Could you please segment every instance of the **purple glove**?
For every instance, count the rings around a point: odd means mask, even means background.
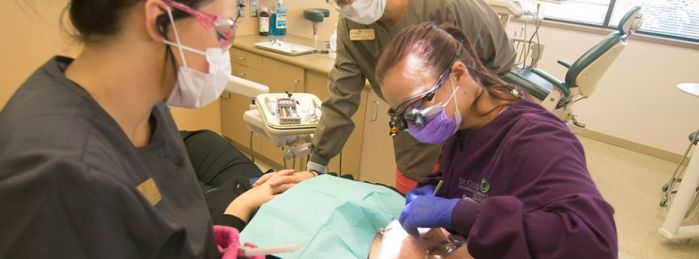
[[[432,196],[433,193],[436,187],[433,185],[424,185],[426,186],[417,187],[409,191],[406,196],[406,205],[412,201],[416,198],[420,196],[427,195]]]
[[[459,198],[450,199],[424,195],[416,198],[404,208],[399,218],[399,222],[406,231],[408,233],[414,236],[418,236],[419,234],[417,228],[429,228],[440,227],[451,228],[452,222],[452,212],[460,200]]]

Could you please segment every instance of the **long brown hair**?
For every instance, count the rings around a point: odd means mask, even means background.
[[[443,24],[439,26],[430,22],[420,24],[407,27],[400,32],[384,50],[379,58],[375,71],[375,75],[379,82],[383,82],[386,73],[402,61],[409,53],[415,55],[424,61],[428,69],[435,71],[444,71],[457,51],[460,43],[464,46],[461,56],[457,60],[462,62],[468,69],[471,77],[495,98],[512,102],[526,97],[525,92],[499,78],[496,74],[488,70],[478,58],[470,42],[460,29],[450,24]]]

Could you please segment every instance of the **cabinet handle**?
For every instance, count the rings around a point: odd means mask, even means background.
[[[244,57],[237,58],[241,61],[245,61],[247,59],[245,57]]]
[[[294,81],[294,86],[295,88],[299,85],[300,81],[301,80],[297,79],[295,80]],[[293,90],[296,91],[296,89]]]
[[[379,103],[378,101],[373,101],[373,113],[371,119],[372,123],[374,121],[377,121],[378,117]]]
[[[239,75],[241,78],[245,78],[246,74],[244,72],[240,72],[242,73],[239,73]]]

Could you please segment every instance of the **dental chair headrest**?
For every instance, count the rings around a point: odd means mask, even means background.
[[[620,21],[618,27],[620,32],[624,34],[632,34],[640,29],[642,22],[642,18],[641,7],[635,6],[629,10]]]

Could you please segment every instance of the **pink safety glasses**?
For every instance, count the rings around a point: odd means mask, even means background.
[[[223,18],[210,13],[195,9],[191,7],[181,3],[170,0],[164,0],[164,3],[171,7],[186,13],[192,16],[203,25],[206,29],[212,28],[216,34],[220,47],[224,49],[230,48],[233,40],[236,27],[236,22],[231,18]]]

